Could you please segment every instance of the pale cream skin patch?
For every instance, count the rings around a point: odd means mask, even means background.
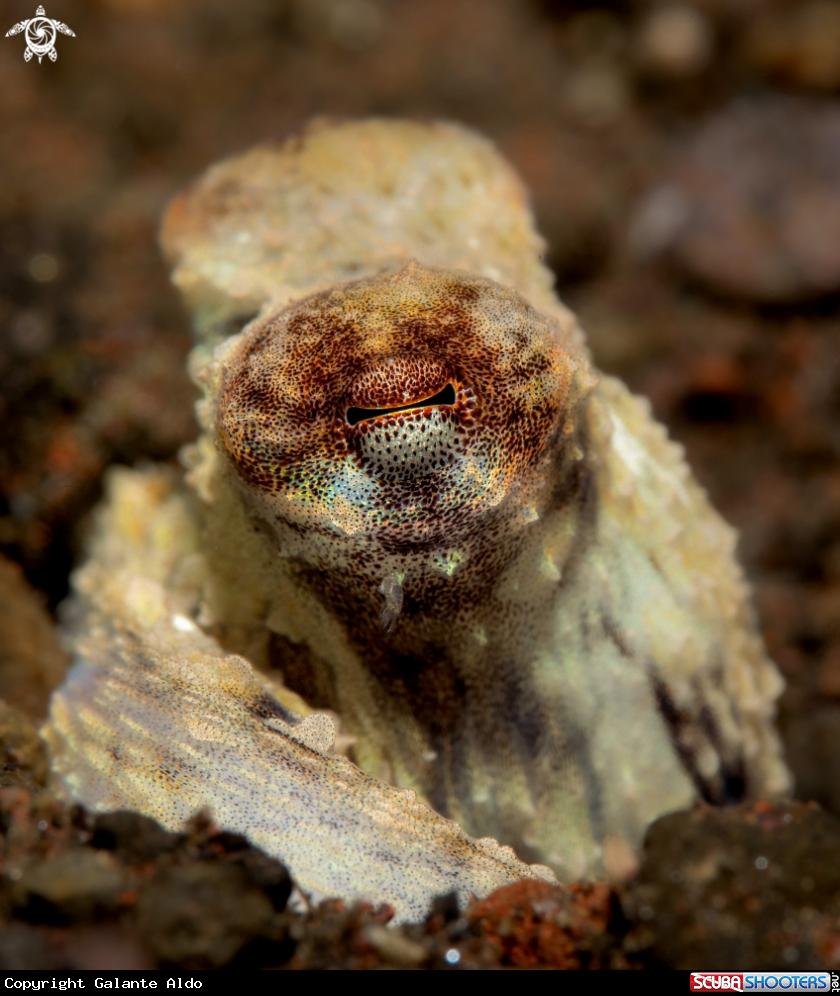
[[[650,821],[699,798],[716,803],[783,793],[789,782],[771,720],[781,683],[756,634],[731,530],[718,517],[645,403],[593,371],[576,319],[555,299],[520,182],[487,142],[456,126],[375,121],[314,128],[282,148],[261,148],[215,166],[170,206],[162,238],[200,337],[190,363],[205,396],[198,409],[203,435],[185,455],[189,487],[160,471],[116,471],[89,560],[75,578],[77,665],[56,696],[45,732],[61,791],[95,809],[134,807],[174,829],[199,805],[286,862],[304,890],[394,903],[403,918],[420,916],[436,893],[482,894],[507,880],[555,872],[564,880],[630,868]],[[332,715],[337,715],[355,764],[335,750]]]

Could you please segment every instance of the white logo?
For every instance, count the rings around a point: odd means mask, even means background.
[[[6,37],[25,32],[27,47],[24,53],[24,60],[29,61],[33,55],[37,55],[39,64],[45,54],[54,62],[57,58],[57,53],[54,46],[58,32],[75,38],[74,32],[61,22],[46,17],[44,7],[38,6],[35,17],[29,20],[20,22],[14,26],[6,33]]]

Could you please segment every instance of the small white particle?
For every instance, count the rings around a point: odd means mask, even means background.
[[[186,616],[179,614],[177,614],[172,617],[173,626],[180,632],[194,632],[198,629],[195,624]]]
[[[532,504],[526,507],[522,510],[522,518],[525,523],[529,523],[538,520],[540,517],[535,505]]]
[[[460,953],[456,948],[451,948],[446,951],[444,958],[446,962],[451,965],[455,965],[459,963],[461,959]]]
[[[757,870],[766,870],[769,866],[769,861],[765,856],[760,856],[755,858],[754,864]]]
[[[40,820],[37,824],[38,830],[42,832],[46,831],[48,824],[46,820]]]

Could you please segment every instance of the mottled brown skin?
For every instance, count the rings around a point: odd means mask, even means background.
[[[378,721],[411,779],[439,811],[463,820],[469,833],[497,832],[527,857],[535,857],[520,836],[517,813],[496,802],[488,827],[486,805],[474,806],[470,754],[479,743],[484,771],[496,783],[511,764],[532,773],[535,789],[568,756],[575,723],[568,717],[561,731],[553,703],[541,701],[529,677],[536,646],[546,642],[559,589],[553,585],[523,606],[496,591],[500,579],[534,539],[530,523],[562,512],[578,522],[564,565],[570,569],[585,546],[594,508],[582,420],[589,377],[576,344],[514,294],[488,280],[410,266],[397,273],[355,283],[297,304],[253,327],[228,363],[219,406],[220,436],[249,504],[301,581],[341,620],[371,676]],[[399,445],[400,431],[410,420],[445,438],[443,457],[420,473]],[[318,703],[353,717],[358,688],[317,658],[306,665],[324,671],[313,683],[323,691]],[[392,628],[383,624],[383,581],[397,575],[403,604]],[[392,443],[391,463],[373,462],[360,447],[364,430]],[[341,496],[351,507],[341,530],[336,528],[337,480],[349,480]],[[427,406],[422,403],[451,383],[455,404]],[[439,564],[440,551],[453,551],[458,566],[449,574]],[[347,411],[365,408],[371,416],[351,426]],[[472,632],[477,621],[486,627],[484,645],[477,645]],[[410,412],[370,412],[417,403]]]
[[[759,642],[731,531],[712,510],[674,442],[618,381],[593,374],[575,317],[554,297],[521,183],[486,141],[454,125],[375,120],[318,125],[281,148],[266,147],[218,164],[172,204],[162,237],[200,337],[189,363],[204,396],[197,409],[203,434],[183,455],[194,493],[149,500],[148,475],[132,472],[112,494],[87,564],[74,583],[90,635],[76,641],[79,662],[52,705],[52,761],[70,797],[99,809],[129,806],[178,824],[191,806],[209,804],[232,831],[254,833],[316,891],[425,903],[443,878],[465,893],[487,878],[452,860],[451,825],[437,817],[423,844],[398,792],[371,777],[418,790],[472,835],[493,835],[567,879],[629,873],[650,821],[702,797],[714,802],[786,791],[788,780],[772,721],[781,681]],[[263,685],[243,662],[281,668],[287,688],[273,687],[295,733],[278,753],[262,751],[267,719],[241,709]],[[328,751],[329,718],[309,715],[312,706],[336,709],[362,771],[331,761],[310,793],[298,748]],[[210,722],[203,702],[219,660],[249,682],[215,688]],[[172,756],[187,774],[174,792],[160,778],[160,758]],[[114,633],[136,632],[142,651],[129,666]],[[185,666],[199,697],[191,703],[177,690]],[[369,855],[389,856],[371,880]],[[132,748],[110,753],[117,730]],[[413,882],[419,857],[433,876]],[[313,864],[313,832],[323,848]]]
[[[581,394],[573,379],[581,361],[572,345],[556,341],[550,321],[539,316],[520,297],[484,279],[436,272],[413,265],[396,274],[349,285],[302,302],[261,323],[249,334],[225,375],[219,421],[224,447],[243,480],[278,503],[277,514],[285,521],[316,530],[328,529],[337,468],[341,463],[365,475],[349,491],[355,528],[344,533],[366,534],[385,550],[414,553],[474,538],[476,516],[501,503],[511,492],[529,493],[543,464],[570,450],[574,413]],[[441,465],[413,471],[400,451],[390,469],[373,462],[363,449],[366,435],[396,433],[410,421],[429,424],[435,412],[454,429]],[[384,409],[412,404],[413,410],[383,414],[352,425],[346,416],[353,408]],[[421,404],[450,384],[455,388],[456,404],[425,407]],[[288,499],[295,486],[307,489],[303,500]],[[482,461],[482,475],[468,475]]]

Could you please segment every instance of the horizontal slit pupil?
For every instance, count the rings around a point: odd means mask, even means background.
[[[346,415],[348,424],[353,426],[362,421],[378,417],[387,414],[440,405],[455,405],[457,397],[454,385],[450,383],[433,397],[412,402],[405,405],[387,408],[377,409],[354,407],[348,408]]]

